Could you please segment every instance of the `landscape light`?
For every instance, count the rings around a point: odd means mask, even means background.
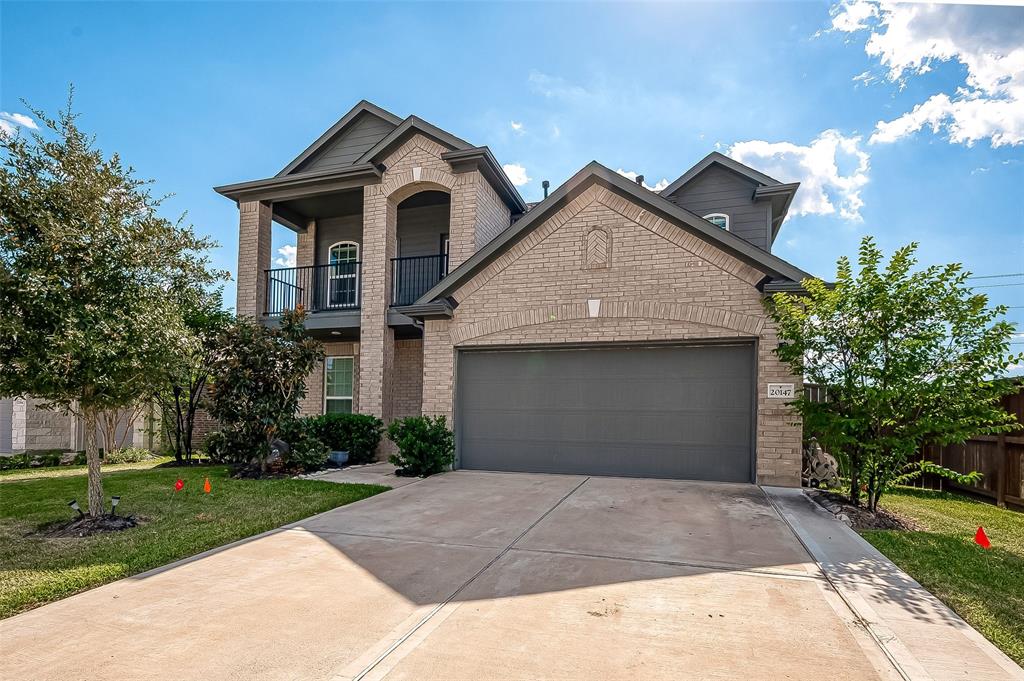
[[[78,513],[80,517],[84,517],[84,514],[81,509],[77,501],[73,499],[68,504],[68,506]]]
[[[112,515],[116,515],[116,509],[120,501],[120,496],[111,496],[112,511]]]

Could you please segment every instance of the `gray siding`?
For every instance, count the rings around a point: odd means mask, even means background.
[[[752,198],[757,184],[717,165],[713,165],[666,199],[702,217],[712,213],[724,213],[730,217],[729,228],[731,232],[764,250],[770,250],[769,239],[770,201],[755,202]]]
[[[364,113],[337,139],[303,164],[297,170],[302,172],[313,171],[324,171],[336,169],[350,165],[358,158],[391,132],[396,126],[372,114]]]
[[[343,241],[351,241],[362,245],[362,214],[320,219],[317,224],[316,240],[315,263],[319,265],[328,264],[329,260],[329,249],[333,244]],[[360,260],[363,253],[360,249]]]
[[[12,449],[12,431],[13,421],[12,417],[13,411],[13,399],[0,399],[0,452],[10,452]]]
[[[398,236],[398,257],[405,257],[439,255],[441,246],[440,235],[449,232],[450,220],[450,204],[442,204],[415,208],[399,209],[397,226]]]
[[[450,217],[450,204],[409,208],[398,209],[398,249],[396,255],[400,257],[435,255],[440,254],[440,235],[449,231]],[[315,263],[319,265],[328,264],[330,246],[341,241],[351,241],[362,244],[362,214],[319,219],[317,225]]]

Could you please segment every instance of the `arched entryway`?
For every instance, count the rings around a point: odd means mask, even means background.
[[[398,306],[411,304],[444,277],[448,270],[448,250],[451,216],[451,196],[448,192],[435,189],[426,189],[405,198],[397,204],[396,243],[395,257],[392,262],[392,304]]]

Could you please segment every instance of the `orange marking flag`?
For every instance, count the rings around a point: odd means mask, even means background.
[[[184,486],[184,481],[180,478],[179,477],[174,484],[174,488],[175,492],[178,492],[182,490]]]
[[[209,494],[212,490],[210,482],[208,476],[205,480],[203,490],[204,488],[204,493]]]

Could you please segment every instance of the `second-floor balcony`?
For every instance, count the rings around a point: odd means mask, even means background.
[[[447,273],[448,259],[446,254],[395,258],[392,261],[392,280],[391,305],[396,306],[411,305],[441,280]]]
[[[267,315],[277,315],[288,309],[294,309],[300,304],[307,312],[359,310],[361,297],[361,262],[346,262],[325,265],[272,269],[267,271]]]
[[[267,293],[266,314],[272,316],[301,305],[309,313],[329,311],[352,311],[360,309],[362,302],[361,262],[345,262],[332,264],[267,270]],[[398,258],[391,259],[392,271],[391,286],[388,292],[390,306],[402,306],[412,304],[437,283],[447,274],[447,254]]]

